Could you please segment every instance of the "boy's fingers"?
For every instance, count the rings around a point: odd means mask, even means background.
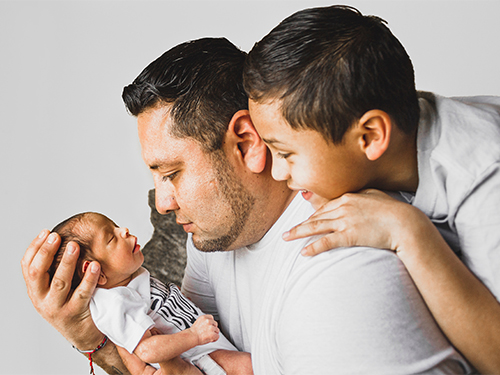
[[[287,241],[303,238],[315,235],[326,234],[335,231],[334,221],[330,219],[331,220],[308,220],[294,227],[287,232],[283,233],[283,239]]]
[[[338,236],[335,235],[335,233],[332,233],[323,237],[302,249],[301,254],[304,256],[314,256],[337,247],[344,246],[337,242]]]

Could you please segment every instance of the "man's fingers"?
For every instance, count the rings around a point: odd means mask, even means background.
[[[31,243],[27,249],[21,261],[22,271],[23,271],[23,275],[27,275],[27,271],[33,260],[36,254],[46,239],[50,232],[46,228],[39,233],[39,234]]]
[[[67,300],[68,295],[70,291],[79,253],[79,249],[78,244],[74,242],[69,242],[62,257],[59,265],[50,284],[50,292],[53,303],[61,307]]]
[[[52,262],[60,243],[60,236],[56,233],[52,233],[47,236],[48,232],[41,231],[42,238],[38,237],[32,243],[28,249],[22,261],[23,274],[25,279],[29,295],[42,295],[48,292],[49,286],[49,276],[47,272]]]
[[[96,287],[99,278],[100,272],[100,267],[99,263],[94,261],[89,265],[81,282],[74,292],[71,298],[70,302],[73,306],[74,311],[83,311],[88,309],[89,302],[92,295]]]

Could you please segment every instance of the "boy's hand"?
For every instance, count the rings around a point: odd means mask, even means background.
[[[304,256],[313,256],[331,249],[339,247],[367,246],[398,251],[405,225],[417,216],[422,216],[417,213],[418,209],[410,205],[396,200],[379,190],[369,189],[353,194],[346,194],[325,204],[307,220],[293,228],[288,232],[284,233],[283,238],[287,241],[317,235],[325,235],[318,240],[307,246],[301,251]]]
[[[195,322],[189,329],[197,336],[198,340],[198,345],[201,345],[217,341],[219,337],[219,331],[217,323],[214,319],[212,315],[203,315],[198,318]]]
[[[32,242],[28,248],[21,262],[22,270],[26,284],[28,294],[36,310],[46,320],[74,345],[81,350],[87,350],[94,349],[102,340],[103,335],[97,329],[92,320],[89,309],[89,302],[97,283],[100,272],[100,265],[94,261],[88,268],[81,283],[71,296],[70,291],[72,279],[79,253],[79,246],[72,241],[68,246],[51,283],[47,272],[60,245],[60,236],[56,233],[49,234],[48,230],[44,230]]]

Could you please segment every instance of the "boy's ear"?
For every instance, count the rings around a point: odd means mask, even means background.
[[[240,110],[234,114],[229,124],[226,137],[226,141],[238,155],[246,166],[254,173],[260,173],[266,168],[267,147],[260,137],[253,124],[248,110]]]
[[[98,281],[97,285],[105,285],[107,281],[107,277],[106,276],[102,270],[102,266],[101,268],[101,272]],[[83,262],[82,267],[82,274],[84,275],[87,269],[91,262],[88,260],[87,260]]]
[[[389,146],[392,129],[392,121],[390,117],[386,112],[379,110],[370,110],[361,117],[358,123],[358,130],[360,134],[358,141],[361,148],[369,160],[374,161],[382,156]]]

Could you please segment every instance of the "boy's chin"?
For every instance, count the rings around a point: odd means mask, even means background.
[[[317,210],[323,206],[323,205],[329,201],[329,200],[318,195],[314,193],[312,193],[308,200],[315,210]]]

